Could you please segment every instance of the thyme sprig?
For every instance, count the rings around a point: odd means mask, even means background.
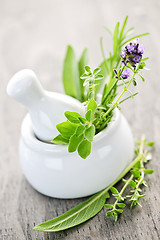
[[[151,174],[155,171],[154,170],[145,168],[145,164],[150,160],[152,159],[151,153],[147,151],[149,150],[144,150],[144,146],[148,146],[150,147],[154,145],[154,143],[152,142],[147,142],[143,136],[140,142],[138,142],[138,147],[135,151],[135,153],[137,157],[134,165],[130,172],[130,177],[127,179],[122,179],[124,183],[124,185],[120,191],[118,191],[115,187],[111,187],[110,190],[115,198],[117,200],[112,204],[106,204],[103,206],[110,210],[105,214],[109,217],[113,217],[115,221],[117,221],[118,215],[122,213],[123,209],[126,205],[124,202],[128,199],[130,203],[131,202],[130,206],[131,208],[137,205],[142,206],[139,202],[140,198],[142,198],[146,196],[145,194],[142,194],[142,188],[143,186],[147,187],[147,185],[144,179],[145,174]],[[130,185],[130,195],[125,195],[124,193],[125,191]]]

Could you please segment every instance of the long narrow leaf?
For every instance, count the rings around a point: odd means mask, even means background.
[[[65,58],[63,68],[63,83],[64,89],[66,94],[71,96],[81,101],[81,91],[79,77],[79,71],[77,62],[74,50],[71,46],[68,46],[67,49],[66,57]]]
[[[127,23],[128,17],[127,15],[126,17],[123,24],[121,29],[119,39],[121,43],[121,40],[123,36],[124,30]]]
[[[74,208],[68,211],[62,215],[54,219],[38,225],[34,227],[34,231],[35,230],[46,232],[55,232],[60,231],[73,227],[82,223],[86,221],[94,216],[103,208],[106,198],[110,197],[109,196],[108,192],[101,191],[91,197],[87,200],[81,203]]]
[[[120,45],[123,46],[127,43],[131,41],[136,38],[139,38],[150,34],[148,33],[143,33],[145,34],[140,34],[133,37],[127,40]]]
[[[120,23],[118,21],[115,27],[113,38],[113,52],[115,56],[117,52],[118,43],[119,39],[119,27]]]

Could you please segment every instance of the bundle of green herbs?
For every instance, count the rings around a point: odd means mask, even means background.
[[[146,67],[145,61],[149,58],[143,58],[144,46],[140,44],[138,38],[147,35],[148,33],[141,34],[133,37],[126,40],[133,30],[133,27],[125,31],[127,20],[127,16],[120,30],[119,22],[116,24],[113,35],[113,53],[110,53],[108,58],[105,58],[101,38],[101,48],[104,59],[100,66],[96,68],[92,71],[90,66],[88,66],[88,52],[85,48],[78,63],[77,62],[73,48],[69,45],[64,62],[63,73],[63,82],[65,93],[77,99],[82,102],[85,108],[85,113],[83,117],[79,113],[67,111],[64,113],[67,121],[57,124],[56,127],[60,134],[51,141],[56,144],[68,144],[68,152],[74,152],[77,150],[80,156],[85,159],[91,154],[91,144],[96,133],[97,134],[107,127],[112,118],[114,109],[116,108],[120,108],[121,103],[137,95],[137,92],[133,93],[129,90],[132,83],[135,87],[138,81],[137,77],[140,77],[144,81],[142,74],[142,70]],[[103,91],[101,98],[97,100],[97,94],[104,84]],[[120,93],[119,89],[122,89]]]
[[[148,33],[141,34],[126,40],[133,30],[133,27],[125,31],[125,29],[128,17],[126,17],[121,28],[119,26],[119,21],[116,25],[113,34],[113,53],[110,53],[108,58],[105,58],[101,40],[101,44],[102,54],[104,59],[100,66],[92,71],[88,65],[88,53],[87,49],[84,50],[79,62],[77,63],[73,48],[69,45],[64,63],[63,74],[63,81],[65,93],[83,102],[86,110],[85,117],[75,112],[65,112],[66,121],[57,125],[57,129],[61,133],[52,141],[57,144],[68,144],[68,151],[73,152],[77,150],[79,154],[82,158],[86,158],[91,153],[91,145],[94,135],[105,129],[112,118],[114,109],[119,108],[122,102],[134,97],[138,93],[132,93],[129,88],[131,84],[136,85],[139,77],[144,81],[142,71],[146,66],[145,62],[148,58],[143,58],[144,48],[139,42],[138,38],[147,35]],[[78,225],[88,220],[100,212],[103,207],[107,208],[106,216],[113,217],[116,222],[118,217],[122,213],[126,205],[129,204],[131,208],[137,205],[140,205],[139,200],[145,196],[142,192],[142,187],[147,185],[144,179],[145,174],[152,174],[154,170],[146,169],[145,164],[153,158],[149,148],[153,147],[154,142],[147,142],[143,135],[141,140],[136,143],[135,154],[135,158],[131,163],[113,183],[103,190],[95,194],[85,201],[58,217],[38,225],[33,228],[36,230],[46,232],[52,232],[61,231]],[[101,100],[97,102],[97,94],[107,77],[107,84],[105,82]],[[115,188],[115,184],[121,180],[124,183],[121,189]],[[112,196],[115,198],[115,202],[111,204],[105,202]],[[118,95],[118,90],[121,85],[122,90]],[[125,96],[125,92],[130,95]],[[127,178],[123,178],[127,173]]]

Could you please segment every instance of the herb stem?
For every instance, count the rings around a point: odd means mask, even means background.
[[[123,193],[133,178],[134,177],[133,174],[132,174],[129,179],[128,179],[123,187],[120,192],[118,197],[117,198],[117,199],[114,204],[113,206],[113,210],[117,209],[116,208],[117,203],[122,199],[122,197]]]
[[[130,85],[136,74],[136,73],[135,71],[132,77],[126,87],[125,86],[122,92],[116,101],[110,109],[109,107],[109,110],[104,114],[104,118],[105,117],[117,106],[119,101],[123,95],[128,89],[128,88]]]

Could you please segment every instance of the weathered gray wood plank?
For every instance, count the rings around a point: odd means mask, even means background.
[[[19,0],[12,1],[6,0],[0,0],[0,73],[1,77],[0,86],[0,131],[1,135],[0,142],[0,233],[0,239],[6,240],[57,239],[97,240],[102,239],[118,240],[121,239],[152,239],[156,240],[160,239],[160,186],[159,182],[160,176],[160,149],[159,145],[160,141],[160,84],[159,75],[160,57],[159,59],[160,49],[159,43],[160,35],[160,4],[159,0],[112,1],[106,0],[97,1],[73,0],[64,1],[42,0],[29,1]],[[106,24],[112,28],[118,20],[122,21],[127,13],[129,16],[129,24],[136,27],[136,32],[138,33],[150,31],[151,35],[143,40],[146,48],[146,54],[150,56],[149,64],[152,71],[146,73],[146,83],[139,83],[140,95],[133,101],[127,102],[123,106],[123,111],[132,127],[134,135],[137,139],[144,132],[149,140],[154,140],[156,144],[153,161],[148,166],[155,169],[154,176],[147,176],[148,188],[145,190],[147,197],[141,201],[143,208],[136,207],[134,210],[126,209],[123,214],[116,223],[105,217],[105,210],[103,210],[94,218],[78,227],[58,233],[44,233],[33,231],[32,229],[34,225],[57,216],[81,202],[83,199],[73,200],[64,200],[49,198],[40,194],[33,189],[24,178],[20,165],[18,157],[18,144],[20,132],[20,125],[26,111],[21,105],[8,98],[5,92],[7,83],[12,74],[18,70],[24,68],[31,68],[35,70],[45,88],[56,91],[62,92],[61,74],[62,64],[66,46],[69,43],[75,47],[78,57],[85,46],[88,46],[90,51],[90,64],[94,67],[102,60],[99,44],[99,37],[103,35],[104,39],[106,52],[110,50],[111,44],[110,37],[102,27]]]

